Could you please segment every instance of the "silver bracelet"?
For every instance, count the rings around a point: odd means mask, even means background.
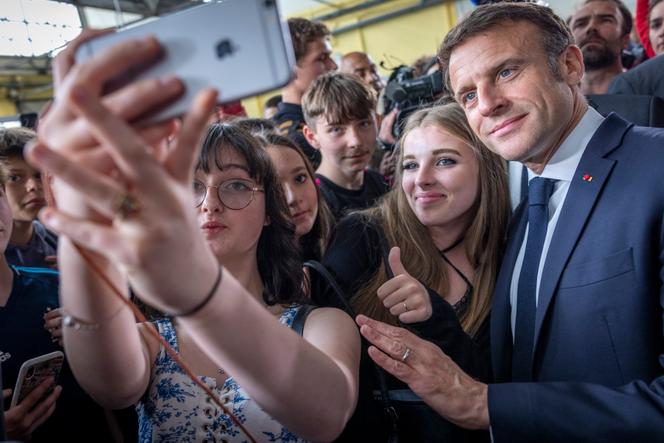
[[[62,322],[63,326],[72,328],[79,331],[94,331],[99,329],[100,325],[99,323],[91,323],[85,322],[71,315],[67,314],[63,316]]]
[[[108,317],[97,323],[92,323],[84,321],[79,318],[65,312],[63,313],[62,324],[63,326],[71,328],[78,331],[95,331],[99,329],[102,323],[109,321],[119,315],[119,313],[123,311],[124,306],[121,306],[118,310]]]

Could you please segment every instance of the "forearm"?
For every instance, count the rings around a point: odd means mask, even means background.
[[[306,439],[321,441],[334,439],[342,429],[354,408],[356,397],[356,377],[349,368],[337,362],[276,321],[274,316],[249,295],[226,270],[217,294],[199,315],[177,320],[218,365],[228,371],[259,405],[269,414],[293,432]]]
[[[97,401],[107,407],[120,408],[133,404],[146,389],[149,372],[143,352],[143,347],[132,312],[115,296],[89,267],[67,239],[62,238],[59,247],[59,257],[62,277],[61,290],[62,304],[66,314],[71,316],[78,322],[97,326],[93,329],[64,327],[63,334],[65,350],[74,375],[83,388]],[[122,288],[125,283],[122,277],[114,267],[110,266],[102,259],[95,257],[95,262],[108,277]]]
[[[149,372],[145,365],[142,345],[133,314],[92,269],[68,237],[61,237],[58,252],[61,275],[61,302],[65,315],[71,316],[76,324],[83,325],[78,329],[72,325],[63,329],[63,338],[68,360],[78,381],[85,390],[99,402],[110,407],[123,407],[131,404],[145,389]],[[89,215],[91,211],[80,198],[59,182],[55,188],[60,210],[76,216]],[[110,281],[126,296],[127,282],[120,272],[109,260],[86,249],[86,254]],[[84,325],[98,325],[91,328]]]

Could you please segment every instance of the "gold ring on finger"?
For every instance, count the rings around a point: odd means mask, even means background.
[[[401,360],[404,364],[410,355],[411,353],[411,352],[410,348],[406,347],[406,349],[404,353],[401,358]]]
[[[117,195],[114,201],[113,206],[113,212],[118,215],[119,219],[125,219],[134,214],[138,213],[141,209],[141,205],[139,201],[133,196],[126,192],[124,192]]]

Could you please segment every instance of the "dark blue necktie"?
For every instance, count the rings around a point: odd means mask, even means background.
[[[515,324],[512,366],[512,381],[528,381],[532,379],[532,368],[536,310],[536,297],[537,275],[548,224],[548,202],[554,187],[554,180],[537,177],[531,180],[528,187],[528,234],[524,256],[518,282],[516,319]]]

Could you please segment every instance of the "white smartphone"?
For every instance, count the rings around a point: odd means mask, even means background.
[[[158,121],[186,113],[197,91],[207,87],[214,87],[219,91],[221,103],[234,101],[282,87],[289,82],[293,74],[294,60],[293,49],[287,26],[281,19],[276,0],[226,0],[216,1],[165,16],[150,22],[92,39],[81,46],[76,55],[77,62],[82,62],[104,49],[126,39],[154,35],[161,43],[165,51],[164,57],[152,67],[138,75],[136,79],[159,77],[174,74],[184,82],[186,90],[182,97],[167,109],[161,110],[149,117],[147,121]]]
[[[51,353],[36,357],[25,361],[20,368],[12,398],[11,408],[21,403],[25,398],[28,395],[48,377],[53,377],[56,382],[64,361],[64,354],[60,351],[56,351]],[[48,395],[52,389],[47,392]]]

